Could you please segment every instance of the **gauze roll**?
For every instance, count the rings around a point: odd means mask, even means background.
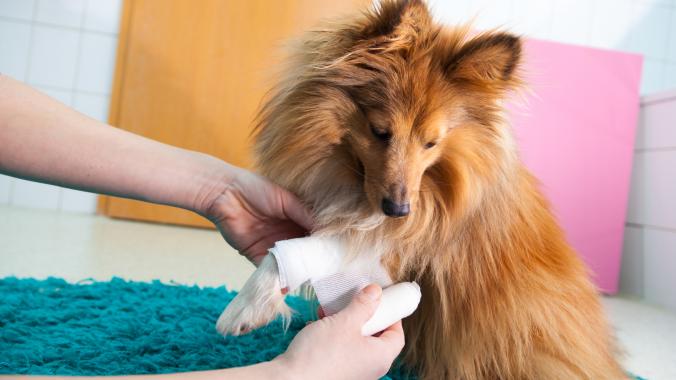
[[[384,289],[381,298],[380,303],[372,316],[362,327],[361,331],[363,336],[370,336],[382,331],[399,320],[409,316],[416,310],[421,298],[421,293],[419,285],[415,282],[402,282],[390,286]]]

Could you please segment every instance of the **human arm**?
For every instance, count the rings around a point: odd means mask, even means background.
[[[85,116],[23,84],[0,74],[0,172],[21,178],[82,190],[169,205],[191,210],[212,220],[229,243],[255,263],[259,262],[276,240],[302,236],[312,227],[312,220],[308,212],[291,193],[246,170],[231,165],[215,157],[165,144],[109,126]]]

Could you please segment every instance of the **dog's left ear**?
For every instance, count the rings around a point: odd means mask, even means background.
[[[507,33],[497,32],[489,32],[477,36],[469,40],[454,54],[446,61],[445,71],[450,80],[478,81],[487,84],[498,84],[507,85],[514,79],[516,70],[521,61],[522,45],[519,37]]]
[[[400,45],[411,44],[416,40],[424,36],[425,33],[430,31],[430,27],[432,20],[428,8],[423,0],[381,0],[374,5],[375,7],[371,12],[367,12],[365,21],[359,33],[361,39],[366,40],[370,39],[387,38],[390,43],[397,43]]]

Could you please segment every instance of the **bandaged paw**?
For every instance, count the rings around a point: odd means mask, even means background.
[[[304,238],[294,239],[277,242],[270,252],[276,259],[282,288],[292,291],[309,280],[325,315],[332,315],[347,306],[355,295],[368,284],[375,283],[384,288],[381,302],[374,315],[364,326],[362,334],[371,335],[383,330],[395,322],[413,313],[417,307],[421,296],[417,283],[403,283],[392,285],[392,281],[380,262],[380,255],[370,252],[363,252],[347,255],[347,245],[337,238],[312,236]]]

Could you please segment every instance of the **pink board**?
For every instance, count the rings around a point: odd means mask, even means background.
[[[530,169],[539,179],[570,242],[590,268],[596,284],[603,292],[612,294],[617,292],[635,135],[639,106],[639,87],[642,59],[637,55],[535,40],[528,40],[525,49],[525,71],[531,92],[525,105],[511,104],[511,116],[522,158]]]

